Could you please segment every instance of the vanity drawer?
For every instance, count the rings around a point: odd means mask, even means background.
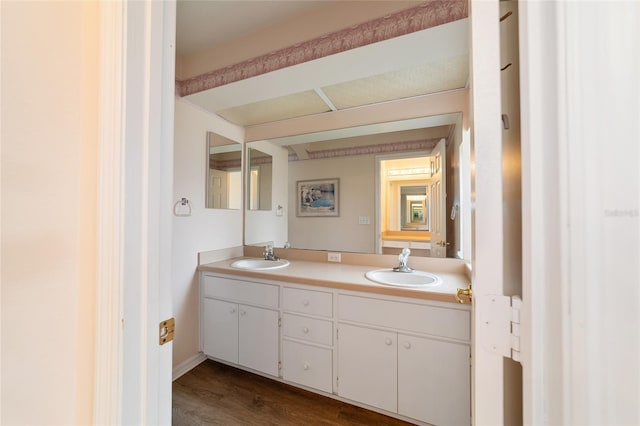
[[[283,336],[289,337],[330,346],[332,346],[333,340],[333,323],[329,321],[285,313],[282,315],[283,323]]]
[[[338,298],[338,319],[344,320],[422,333],[465,341],[470,341],[470,312],[466,310],[400,302],[340,294]]]
[[[309,314],[327,317],[332,317],[333,313],[332,302],[332,293],[310,290],[284,287],[283,292],[283,309],[294,312]]]
[[[251,282],[220,277],[215,276],[203,275],[202,286],[202,296],[210,298],[224,299],[236,302],[274,308],[279,307],[279,290],[278,286],[274,285]]]
[[[331,394],[332,390],[332,350],[303,344],[287,340],[283,340],[283,379],[326,392]]]

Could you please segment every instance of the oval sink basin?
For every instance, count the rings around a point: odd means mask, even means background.
[[[442,283],[441,279],[436,275],[426,272],[421,271],[405,272],[396,272],[390,269],[383,269],[368,271],[364,276],[371,281],[381,284],[393,286],[418,288],[423,287],[431,287],[436,286]]]
[[[259,270],[265,270],[276,269],[285,267],[289,265],[289,261],[284,259],[274,260],[256,259],[242,259],[234,261],[230,266],[238,269]]]

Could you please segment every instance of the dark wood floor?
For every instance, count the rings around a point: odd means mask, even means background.
[[[173,382],[173,425],[358,425],[408,425],[408,423],[281,383],[215,362],[208,360]]]

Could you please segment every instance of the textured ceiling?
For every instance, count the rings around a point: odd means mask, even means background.
[[[320,59],[289,68],[305,69],[301,72],[282,70],[193,94],[184,98],[234,123],[245,127],[378,103],[457,89],[465,87],[469,77],[467,18],[424,30],[414,34],[395,38],[392,43],[382,42],[367,47],[355,49],[332,56],[339,59]],[[206,43],[222,43],[258,28],[268,26],[289,16],[308,11],[322,3],[316,1],[268,2],[273,8],[266,7],[262,2],[225,1],[215,5],[199,1],[179,0],[178,51],[186,52],[206,49]],[[307,155],[332,149],[331,144],[344,147],[345,139],[296,148],[296,155]],[[196,23],[215,10],[219,13],[224,8],[224,20],[216,19],[220,25],[214,29],[205,22]],[[445,137],[450,133],[451,125],[443,125],[422,140]],[[360,141],[349,140],[350,146],[376,144],[364,139]],[[404,141],[418,140],[405,136]],[[254,100],[242,102],[237,99]]]

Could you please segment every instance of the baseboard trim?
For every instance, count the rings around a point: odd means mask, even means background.
[[[207,358],[203,353],[199,352],[199,353],[186,360],[173,368],[172,373],[172,381],[174,381],[194,368],[207,359]]]

